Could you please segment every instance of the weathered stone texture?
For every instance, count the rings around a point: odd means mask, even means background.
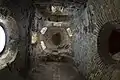
[[[120,16],[120,11],[119,6],[118,4],[119,0],[89,0],[87,5],[88,5],[86,9],[85,10],[81,10],[84,8],[80,7],[82,8],[78,10],[75,10],[73,17],[74,15],[74,17],[72,22],[74,34],[74,40],[73,47],[75,56],[74,57],[75,62],[78,67],[80,72],[83,72],[86,77],[92,80],[112,80],[113,78],[113,71],[117,69],[112,66],[115,66],[111,64],[106,65],[101,59],[98,53],[98,47],[97,49],[98,43],[97,45],[98,34],[103,25],[108,22],[116,20],[119,20]],[[118,80],[120,79],[114,78],[114,80]]]

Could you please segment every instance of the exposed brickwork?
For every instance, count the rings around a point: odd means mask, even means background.
[[[76,10],[74,14],[75,14],[72,22],[73,22],[74,39],[73,47],[75,55],[74,59],[77,64],[76,65],[80,68],[78,69],[86,75],[86,77],[87,77],[92,80],[111,80],[113,71],[115,70],[114,65],[105,65],[105,64],[101,59],[98,53],[97,45],[98,47],[97,40],[98,34],[102,26],[103,25],[107,22],[110,21],[119,20],[120,16],[120,9],[118,7],[117,3],[114,3],[119,1],[117,0],[113,0],[115,1],[109,0],[89,0],[87,8],[85,10],[84,9],[82,14],[80,14],[80,13],[82,9],[78,10],[78,11]],[[116,79],[114,80],[119,80],[117,79]]]

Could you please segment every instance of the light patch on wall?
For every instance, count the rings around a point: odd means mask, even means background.
[[[70,26],[70,22],[59,22],[49,21],[45,21],[45,22],[44,26],[48,26],[46,27],[53,26],[58,26],[56,27],[62,26],[66,26],[66,27]]]
[[[6,24],[7,20],[6,20],[1,17],[0,18],[0,22]]]
[[[32,39],[31,43],[34,44],[37,42],[38,36],[37,38],[37,33],[36,32],[32,32]]]
[[[46,49],[46,45],[45,45],[44,41],[41,41],[41,46],[44,51]]]
[[[58,11],[63,12],[64,8],[61,6],[51,6],[51,9],[54,14],[57,10]]]
[[[56,11],[55,7],[53,6],[51,6],[51,9],[53,13]]]
[[[70,28],[67,28],[68,35],[71,37],[73,36],[72,33],[72,32]]]
[[[4,29],[0,26],[0,54],[2,52],[5,46],[5,43],[6,41]]]
[[[42,33],[40,34],[45,34],[46,30],[47,32],[47,27],[43,27],[45,28],[42,28],[40,32]]]

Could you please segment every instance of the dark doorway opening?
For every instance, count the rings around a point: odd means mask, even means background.
[[[112,57],[114,60],[120,60],[120,29],[115,29],[113,30],[112,31],[112,32],[109,38],[109,53]]]
[[[112,24],[109,22],[105,24],[104,24],[101,29],[99,33],[98,40],[98,51],[101,58],[105,64],[116,64],[119,60],[120,62],[120,33],[119,24]]]
[[[59,33],[57,33],[52,36],[52,41],[54,45],[60,45],[61,41],[61,34]]]
[[[109,38],[109,51],[111,55],[115,55],[116,53],[120,52],[120,29],[114,29],[111,34]]]

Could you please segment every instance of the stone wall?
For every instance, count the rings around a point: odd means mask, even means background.
[[[100,56],[98,50],[98,39],[99,33],[103,25],[108,22],[114,21],[118,21],[119,19],[120,11],[118,3],[120,1],[116,0],[112,1],[113,0],[89,0],[86,9],[83,9],[81,6],[81,9],[77,10],[75,10],[74,15],[74,17],[72,21],[73,24],[74,38],[73,42],[74,41],[73,45],[74,53],[75,54],[74,58],[76,65],[81,73],[82,71],[83,73],[88,79],[93,80],[120,80],[118,79],[117,79],[118,75],[114,74],[116,70],[116,68],[119,73],[119,71],[116,67],[116,64],[106,64],[101,58],[105,56]],[[106,60],[108,60],[107,57]]]

